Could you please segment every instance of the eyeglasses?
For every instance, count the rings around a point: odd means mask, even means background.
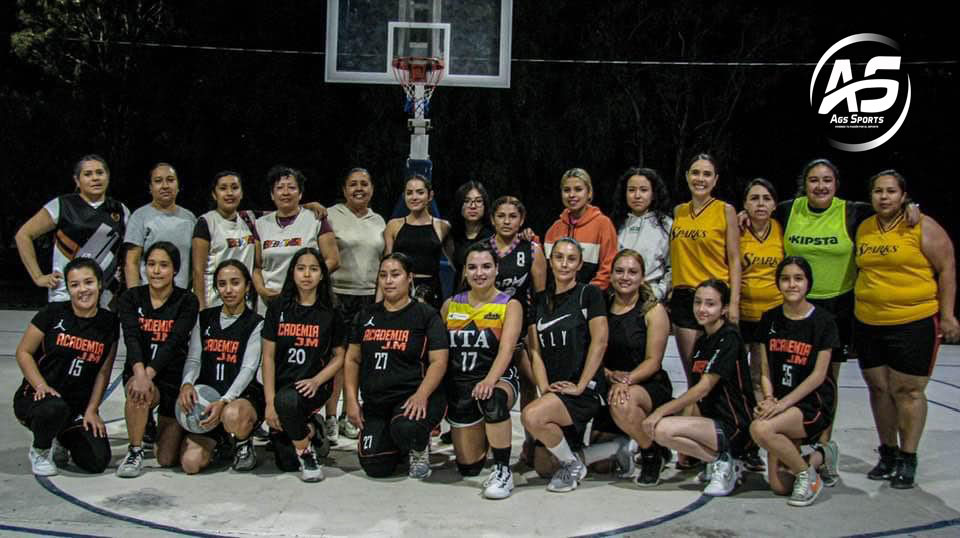
[[[464,199],[463,204],[465,206],[481,206],[485,204],[483,198],[467,198],[469,199]]]

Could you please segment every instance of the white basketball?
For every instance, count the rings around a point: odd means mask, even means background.
[[[175,407],[177,421],[184,429],[191,433],[202,434],[210,431],[216,427],[205,427],[201,426],[201,422],[206,418],[203,414],[207,406],[212,402],[219,400],[221,396],[216,389],[207,385],[200,384],[193,386],[197,395],[196,402],[192,410],[185,412],[178,403]]]

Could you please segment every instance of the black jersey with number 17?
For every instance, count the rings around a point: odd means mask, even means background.
[[[282,301],[275,301],[268,307],[262,331],[262,338],[275,343],[274,363],[275,367],[275,388],[278,390],[297,381],[315,376],[328,364],[332,354],[332,349],[342,343],[345,326],[339,314],[333,309],[318,303],[310,306],[295,304],[285,307]]]
[[[385,404],[400,401],[410,396],[419,388],[429,364],[429,352],[448,348],[448,337],[446,329],[437,312],[433,307],[418,301],[411,301],[408,305],[398,311],[387,311],[381,303],[368,306],[358,313],[350,336],[350,344],[361,345],[360,388],[364,403]]]
[[[572,289],[554,296],[554,309],[547,304],[547,291],[538,294],[536,306],[535,323],[543,362],[546,369],[549,384],[564,381],[579,383],[586,361],[591,340],[588,321],[600,316],[606,316],[606,308],[602,293],[599,289],[589,284],[577,283]],[[593,381],[587,389],[592,391],[599,388],[602,377],[602,368],[598,368]]]

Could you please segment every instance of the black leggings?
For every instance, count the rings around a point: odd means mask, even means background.
[[[101,473],[106,469],[111,457],[111,449],[107,437],[97,438],[83,427],[82,415],[75,410],[61,397],[49,396],[36,402],[30,397],[17,397],[14,402],[14,410],[18,420],[32,431],[34,435],[33,447],[42,450],[50,449],[55,436],[59,440],[61,445],[68,450],[74,462],[80,469],[92,473]]]
[[[292,441],[303,439],[309,435],[308,423],[314,413],[321,410],[331,395],[332,383],[327,383],[319,388],[313,398],[306,398],[298,392],[294,386],[290,385],[277,390],[274,400],[274,406],[281,424],[283,431],[271,431],[271,438],[274,444],[276,465],[279,469],[286,472],[298,470],[300,462]],[[318,431],[316,435],[323,435],[322,431]]]
[[[401,407],[405,400],[381,403],[365,402],[362,409],[364,423],[358,443],[359,463],[366,474],[372,477],[386,477],[394,473],[396,468],[411,450],[424,451],[429,444],[431,431],[441,422],[446,410],[446,398],[443,390],[437,389],[428,400],[426,417],[418,420],[412,420],[403,416],[404,411]]]

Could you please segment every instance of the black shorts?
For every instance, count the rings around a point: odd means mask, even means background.
[[[693,311],[693,305],[695,292],[695,288],[682,287],[678,288],[674,288],[668,304],[669,314],[670,319],[673,324],[681,328],[701,330],[702,328],[695,318]]]
[[[726,435],[729,445],[731,455],[737,459],[741,459],[752,446],[754,443],[749,431],[749,426],[738,428],[726,422],[715,419],[712,419],[714,423],[719,425],[723,430]]]
[[[661,371],[643,382],[636,384],[636,386],[643,388],[647,393],[651,400],[653,410],[672,400],[672,385],[665,370],[659,370]],[[609,402],[606,402],[597,416],[594,420],[593,431],[597,431],[616,434],[625,434],[615,422],[612,417],[609,410]]]
[[[593,391],[588,389],[578,396],[555,393],[568,411],[573,423],[571,428],[564,428],[564,434],[571,448],[578,449],[582,446],[587,424],[599,414],[601,409],[601,400],[599,395]]]
[[[867,369],[884,366],[905,374],[926,377],[930,376],[934,367],[940,341],[937,335],[939,330],[939,314],[927,318],[899,325],[886,326],[868,325],[856,320],[855,325],[858,356],[861,369]]]
[[[745,344],[759,343],[763,343],[763,336],[765,335],[760,334],[761,329],[761,325],[760,321],[750,321],[741,319],[738,324],[741,335]]]
[[[391,403],[380,403],[364,402],[362,406],[363,426],[359,434],[357,446],[359,458],[377,462],[382,465],[394,466],[404,459],[407,454],[402,454],[390,431],[391,422],[395,419],[403,416],[404,409],[400,409],[406,399]],[[439,425],[446,411],[446,399],[443,390],[435,390],[428,400],[427,407],[427,416],[424,420],[431,430]]]
[[[802,444],[813,444],[818,441],[821,433],[830,427],[833,421],[833,408],[836,395],[836,386],[833,380],[827,376],[822,387],[816,390],[795,405],[801,412],[803,416],[803,425],[806,436]]]
[[[257,422],[254,428],[254,431],[263,420],[265,415],[265,395],[262,386],[251,383],[238,398],[245,399],[251,403],[257,415]]]
[[[447,420],[452,427],[459,428],[467,427],[481,423],[484,419],[477,400],[473,398],[472,393],[475,386],[482,378],[459,379],[455,376],[448,376],[445,382],[445,387],[447,403]],[[520,392],[519,383],[519,374],[516,366],[510,365],[500,378],[501,381],[505,381],[513,387],[515,401]]]
[[[351,326],[356,315],[364,307],[375,303],[375,295],[352,295],[336,293],[337,303],[337,310],[340,314],[342,319],[347,326]],[[346,344],[349,335],[345,334],[344,338]]]
[[[822,308],[834,315],[838,330],[840,346],[832,355],[831,362],[845,362],[851,358],[855,358],[854,341],[854,333],[853,328],[855,319],[854,314],[854,293],[852,290],[848,292],[832,298],[824,299],[807,298],[810,303]]]
[[[160,399],[157,408],[157,415],[175,419],[175,406],[179,397],[180,389],[180,385],[167,382],[163,380],[154,379],[153,382],[158,390]],[[132,373],[128,375],[124,372],[123,380],[125,395],[129,380],[133,377]]]

